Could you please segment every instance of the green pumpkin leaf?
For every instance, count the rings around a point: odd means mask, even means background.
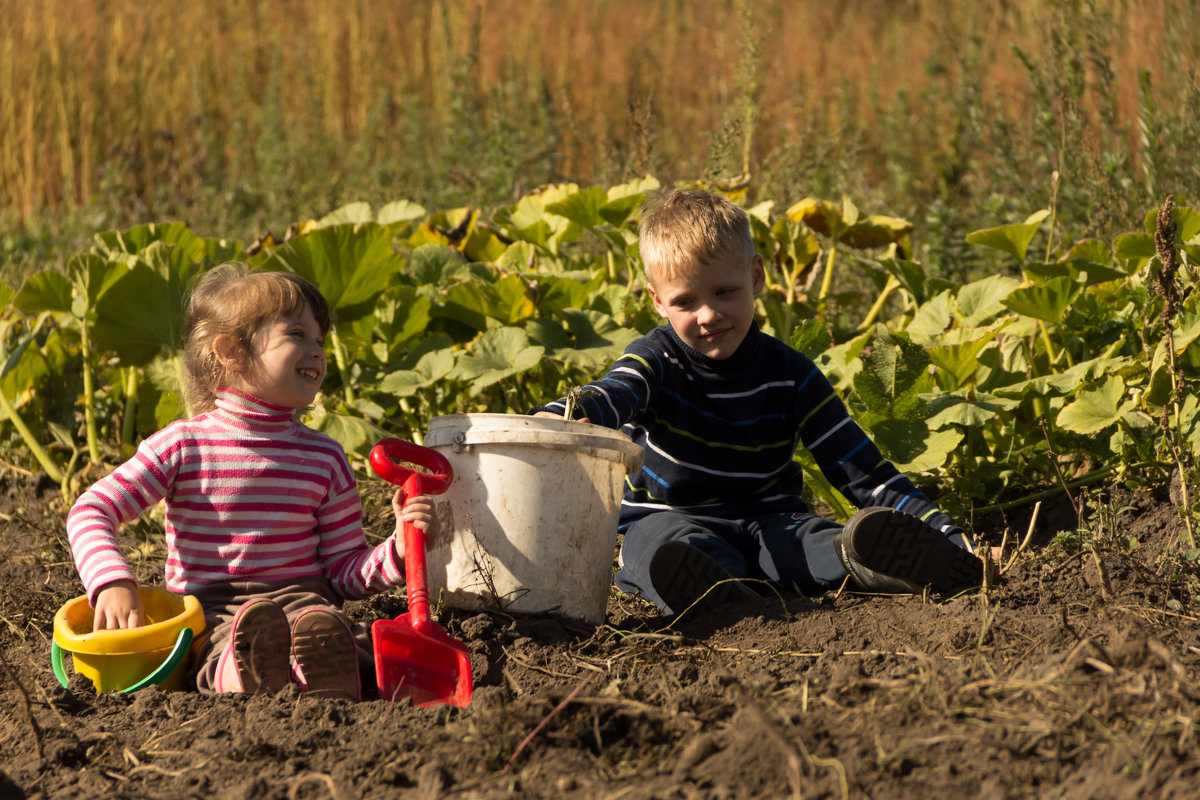
[[[404,266],[404,261],[393,249],[391,231],[371,221],[357,225],[339,224],[317,229],[294,238],[272,252],[268,262],[270,266],[291,271],[311,281],[327,300],[337,322],[348,322],[371,312],[370,303],[382,293]]]
[[[428,213],[424,207],[408,200],[398,200],[387,203],[375,214],[375,221],[382,226],[391,226],[414,221],[423,218]]]
[[[419,390],[431,387],[444,379],[452,371],[455,364],[455,353],[447,347],[427,352],[419,359],[412,369],[392,371],[380,381],[379,389],[383,393],[403,397],[411,396]]]
[[[1088,287],[1111,281],[1127,279],[1129,275],[1125,271],[1084,259],[1070,259],[1052,263],[1026,264],[1023,268],[1024,273],[1032,280],[1042,285],[1053,279],[1066,278]]]
[[[489,330],[478,339],[460,356],[450,377],[472,382],[470,390],[473,395],[502,380],[529,370],[539,363],[544,353],[544,347],[531,345],[526,332],[519,328],[503,327]]]
[[[368,420],[328,409],[324,403],[330,399],[320,394],[314,406],[305,419],[307,425],[328,435],[340,444],[347,453],[354,453],[365,457],[376,442],[390,434]]]
[[[344,205],[326,215],[316,222],[316,228],[323,228],[337,225],[348,224],[356,225],[374,221],[375,217],[370,205],[365,202],[359,201]]]
[[[550,213],[559,215],[586,228],[593,228],[600,224],[602,220],[599,212],[600,208],[608,202],[607,194],[602,188],[593,186],[576,192],[560,200],[547,204],[545,209]]]
[[[884,258],[876,262],[884,271],[898,280],[902,288],[910,294],[918,305],[924,304],[927,298],[926,291],[926,275],[924,267],[918,262],[893,258]]]
[[[997,416],[1013,409],[1019,406],[1019,402],[983,393],[971,395],[951,392],[942,394],[925,395],[921,397],[928,403],[928,410],[931,414],[926,423],[933,429],[940,429],[950,425],[969,427],[984,427],[996,420]]]
[[[530,317],[535,312],[534,291],[519,275],[508,275],[497,281],[492,288],[495,294],[495,302],[487,311],[488,315],[507,325],[512,325]]]
[[[880,215],[870,215],[857,221],[842,234],[841,241],[852,247],[860,249],[871,249],[884,247],[900,242],[914,230],[913,223],[902,218]]]
[[[833,338],[826,326],[816,319],[809,318],[792,327],[790,343],[793,348],[814,360],[833,345]]]
[[[72,313],[72,285],[65,275],[55,271],[43,271],[30,276],[24,283],[12,302],[14,307],[27,314],[35,314],[46,311],[65,313]]]
[[[191,231],[182,222],[164,223],[152,223],[140,225],[123,232],[113,231],[98,233],[93,238],[100,253],[109,258],[122,254],[135,255],[153,243],[160,242],[181,247],[186,255],[184,260],[199,261],[207,255],[212,245]]]
[[[956,299],[958,311],[962,318],[962,326],[967,327],[975,327],[1004,312],[1004,299],[1020,285],[1016,279],[1001,275],[993,275],[965,285],[959,289]]]
[[[1081,390],[1072,402],[1062,408],[1057,417],[1056,424],[1061,428],[1085,435],[1096,433],[1120,420],[1124,414],[1136,408],[1136,401],[1125,398],[1126,390],[1124,381],[1118,376],[1112,375],[1096,388]]]
[[[1042,209],[1029,216],[1024,223],[1006,225],[972,232],[966,236],[966,241],[971,244],[989,247],[1007,253],[1023,263],[1030,243],[1043,222],[1050,214],[1049,209]]]
[[[949,456],[959,445],[965,435],[960,430],[952,427],[941,430],[932,430],[924,420],[910,420],[888,419],[871,426],[871,437],[888,459],[904,474],[915,474],[932,471],[946,464]]]
[[[979,366],[979,353],[993,341],[998,333],[1009,324],[1010,320],[1003,320],[986,328],[968,328],[951,330],[933,337],[933,345],[926,350],[930,359],[939,369],[949,372],[953,377],[955,387],[963,386]]]
[[[179,351],[183,346],[184,312],[187,293],[202,267],[188,257],[184,250],[159,241],[151,244],[139,252],[134,266],[117,278],[98,300],[92,334],[97,347],[114,353],[121,365],[144,365],[160,354]]]
[[[1194,209],[1183,206],[1173,206],[1171,215],[1172,221],[1176,227],[1176,243],[1197,243],[1193,240],[1200,236],[1200,212]],[[1153,237],[1156,230],[1159,210],[1154,210],[1147,213],[1143,222],[1144,230]]]
[[[924,403],[917,397],[927,375],[926,368],[930,360],[923,348],[915,344],[905,334],[890,334],[883,328],[884,333],[874,339],[870,350],[861,356],[863,368],[853,379],[855,390],[870,412],[889,418],[914,419],[920,416]]]
[[[405,271],[421,286],[435,286],[466,272],[466,266],[461,254],[452,248],[438,244],[429,244],[419,247],[413,251],[408,260]]]
[[[1003,300],[1003,304],[1015,312],[1051,323],[1061,324],[1064,315],[1078,293],[1083,289],[1083,285],[1068,277],[1062,277],[1049,280],[1043,284],[1024,287],[1014,290]]]
[[[639,335],[636,331],[621,326],[607,314],[591,310],[564,309],[561,314],[570,336],[571,344],[569,348],[555,354],[568,363],[586,370],[603,369],[617,358]]]
[[[588,289],[584,284],[576,280],[554,276],[542,276],[537,278],[536,283],[537,311],[543,314],[552,314],[563,309],[583,307],[588,301]]]
[[[1103,375],[1116,372],[1136,362],[1126,357],[1118,358],[1096,358],[1073,366],[1061,372],[1037,377],[1021,382],[995,389],[994,393],[1001,397],[1019,399],[1027,396],[1050,397],[1068,396],[1076,392],[1080,386],[1097,379]]]

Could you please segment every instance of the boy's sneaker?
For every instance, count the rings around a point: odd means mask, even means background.
[[[214,686],[217,692],[276,693],[288,685],[290,677],[288,650],[291,634],[286,615],[280,606],[268,598],[259,598],[243,603],[233,618],[230,640],[219,660]]]
[[[886,507],[871,507],[856,512],[834,538],[837,554],[858,587],[866,591],[897,594],[906,593],[920,593],[926,585],[943,592],[979,584],[982,579],[982,562],[978,557],[955,544],[919,519],[909,514]]]
[[[344,618],[329,608],[314,607],[303,610],[294,620],[291,631],[292,676],[301,692],[323,697],[338,697],[359,700],[361,696],[360,675],[357,648],[351,627]]]
[[[668,608],[668,613],[678,615],[689,609],[703,613],[716,607],[750,599],[758,599],[759,595],[743,583],[735,579],[714,559],[699,549],[680,541],[670,541],[661,546],[652,556],[649,566],[649,576],[654,589]]]

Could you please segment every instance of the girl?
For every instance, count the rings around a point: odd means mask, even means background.
[[[68,514],[67,529],[77,568],[95,610],[95,630],[138,627],[144,620],[135,578],[118,545],[116,529],[165,498],[166,584],[171,591],[196,595],[205,611],[208,634],[198,651],[197,686],[203,693],[277,691],[294,681],[304,693],[360,698],[361,672],[373,662],[366,629],[355,630],[341,610],[342,601],[382,592],[403,577],[402,519],[427,530],[433,509],[428,497],[411,498],[404,507],[399,490],[392,500],[398,531],[373,549],[366,543],[356,482],[342,448],[333,440],[298,423],[297,416],[313,401],[326,372],[324,337],[331,325],[328,304],[311,282],[284,272],[249,273],[244,264],[229,263],[210,270],[196,285],[187,308],[184,368],[190,409],[199,415],[173,423],[142,442],[135,456],[82,495]]]

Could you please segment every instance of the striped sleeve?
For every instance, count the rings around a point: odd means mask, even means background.
[[[133,572],[120,550],[116,533],[121,524],[132,520],[164,498],[171,481],[171,467],[166,466],[155,450],[155,446],[170,435],[165,431],[142,442],[135,456],[109,475],[99,481],[77,499],[67,517],[67,534],[78,572],[90,602],[94,605],[100,589],[113,582],[123,580],[136,582]]]
[[[403,575],[403,562],[395,556],[394,535],[372,548],[367,544],[362,524],[362,507],[357,485],[344,453],[339,447],[330,495],[317,511],[318,557],[323,566],[323,571],[340,594],[348,599],[357,599],[378,593],[399,582]]]
[[[617,430],[632,420],[649,406],[659,385],[661,371],[658,367],[659,357],[649,348],[638,348],[636,341],[615,362],[604,378],[586,385],[582,389],[584,398],[573,415],[574,419],[587,418],[590,423]],[[562,415],[566,410],[566,397],[535,409],[545,410]]]

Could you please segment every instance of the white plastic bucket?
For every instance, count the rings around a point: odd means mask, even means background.
[[[454,480],[446,492],[433,498],[439,524],[429,537],[427,563],[430,598],[442,598],[449,607],[529,613],[550,612],[600,625],[604,618],[611,579],[619,511],[625,476],[642,464],[642,449],[621,432],[585,423],[519,415],[486,413],[441,416],[432,419],[423,443],[444,455],[454,468]]]

